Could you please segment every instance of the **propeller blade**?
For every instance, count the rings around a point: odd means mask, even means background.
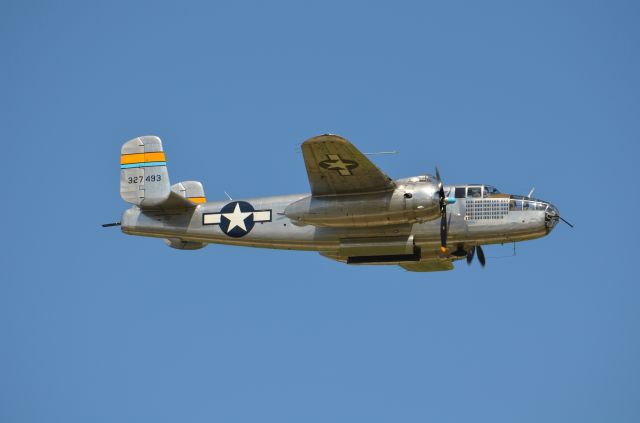
[[[446,196],[444,191],[444,187],[442,183],[440,173],[437,167],[435,169],[438,186],[439,200],[439,204],[441,216],[440,232],[441,246],[441,252],[444,253],[446,252],[446,245],[448,228],[446,208],[447,202]]]
[[[102,227],[110,227],[119,226],[122,224],[119,222],[113,222],[115,223],[110,223],[102,224]]]
[[[441,250],[443,253],[446,252],[447,230],[447,228],[446,209],[445,208],[445,212],[441,214],[440,236],[441,242]]]
[[[479,244],[477,247],[477,253],[478,259],[482,267],[485,267],[486,263],[486,259],[482,248]]]
[[[468,265],[470,265],[475,255],[475,247],[472,246],[467,252],[466,260]]]
[[[561,220],[565,223],[572,228],[574,228],[574,225],[573,225],[563,218],[559,216],[558,216],[560,219]]]

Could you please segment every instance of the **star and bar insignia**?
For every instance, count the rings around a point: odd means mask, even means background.
[[[330,170],[336,170],[340,175],[344,176],[348,176],[352,175],[351,170],[359,166],[356,161],[346,159],[342,159],[339,155],[335,154],[328,154],[326,160],[319,162],[319,166],[325,169]]]
[[[203,225],[219,225],[220,229],[228,236],[239,238],[249,233],[253,228],[256,223],[272,221],[272,210],[255,210],[253,206],[249,203],[244,201],[234,201],[225,205],[220,212],[214,213],[203,213],[202,220]]]

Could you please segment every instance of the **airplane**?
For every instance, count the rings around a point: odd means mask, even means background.
[[[560,220],[571,226],[551,203],[525,196],[500,193],[494,186],[482,184],[444,185],[437,167],[434,175],[428,174],[393,180],[377,167],[347,139],[329,133],[307,139],[301,146],[311,191],[307,193],[223,201],[207,201],[202,182],[186,181],[171,185],[161,139],[155,136],[141,136],[126,142],[121,149],[120,193],[123,200],[134,205],[123,212],[120,222],[110,223],[102,226],[120,226],[124,234],[162,238],[169,247],[184,250],[200,249],[209,244],[218,244],[279,249],[315,251],[327,258],[353,265],[397,265],[411,272],[451,271],[454,261],[466,259],[469,264],[476,255],[483,268],[487,260],[481,245],[514,243],[547,236]]]

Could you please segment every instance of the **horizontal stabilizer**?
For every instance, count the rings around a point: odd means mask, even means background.
[[[201,182],[195,181],[185,181],[178,183],[171,186],[171,190],[176,193],[193,203],[198,204],[206,203],[206,198],[203,186]]]

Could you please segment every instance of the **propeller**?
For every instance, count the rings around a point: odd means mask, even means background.
[[[477,252],[478,260],[483,268],[486,264],[486,259],[482,248],[479,244],[477,247],[473,246],[468,249],[467,254],[466,260],[468,264],[472,264],[471,263],[476,253],[477,248]]]
[[[447,198],[444,191],[444,186],[443,186],[438,168],[436,166],[436,177],[438,185],[439,200],[439,204],[441,216],[440,231],[441,248],[441,252],[444,253],[447,251],[446,247],[448,230],[446,210],[447,202]]]
[[[475,255],[475,247],[471,246],[467,252],[466,258],[467,264],[469,264],[470,265]]]
[[[486,264],[486,261],[484,253],[482,248],[479,244],[477,247],[477,252],[478,260],[483,268]]]

